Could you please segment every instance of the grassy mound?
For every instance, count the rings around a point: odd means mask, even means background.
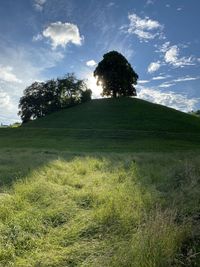
[[[112,130],[118,130],[151,131],[180,132],[184,133],[197,132],[199,133],[200,129],[200,119],[194,116],[163,106],[151,103],[140,99],[132,98],[120,98],[118,99],[99,99],[57,112],[43,118],[31,122],[24,125],[24,127],[55,128],[81,129]]]
[[[57,112],[48,116],[28,123],[19,128],[5,129],[0,129],[0,146],[3,148],[35,148],[63,150],[67,151],[98,152],[106,152],[159,151],[165,151],[200,150],[200,118],[159,105],[154,104],[138,99],[124,98],[118,99],[99,99]]]

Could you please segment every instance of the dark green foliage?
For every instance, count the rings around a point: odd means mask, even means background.
[[[103,56],[103,60],[99,63],[94,72],[94,76],[97,77],[97,85],[101,84],[103,89],[103,91],[102,95],[105,96],[117,97],[122,96],[136,96],[136,90],[134,86],[135,85],[137,84],[138,75],[137,74],[132,68],[130,64],[125,57],[121,54],[115,51],[111,51]]]
[[[83,103],[91,100],[92,91],[89,89],[87,90],[86,90],[82,92],[81,101]]]
[[[20,109],[19,114],[23,122],[24,123],[37,118],[43,117],[55,111],[78,104],[82,102],[85,102],[91,99],[91,90],[87,89],[86,83],[82,80],[78,80],[73,74],[67,74],[64,78],[55,80],[50,80],[44,83],[36,82],[31,85],[24,90],[24,96],[20,100],[19,107]]]

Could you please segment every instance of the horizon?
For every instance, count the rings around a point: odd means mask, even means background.
[[[0,30],[1,35],[0,44],[1,49],[0,76],[0,123],[10,124],[20,120],[17,115],[19,98],[23,95],[23,90],[34,81],[43,81],[53,78],[61,77],[67,73],[74,72],[79,79],[87,79],[87,84],[93,92],[93,98],[100,98],[100,89],[96,85],[93,73],[96,65],[101,61],[104,54],[112,50],[116,50],[125,56],[139,76],[138,84],[136,87],[138,98],[177,109],[186,112],[200,109],[200,93],[198,89],[200,82],[200,53],[199,49],[200,35],[198,28],[200,21],[199,14],[200,4],[193,0],[189,4],[187,0],[173,2],[169,0],[163,0],[161,4],[158,0],[128,1],[106,1],[88,0],[84,3],[80,0],[23,0],[17,3],[10,0],[2,0],[0,10],[1,19]]]

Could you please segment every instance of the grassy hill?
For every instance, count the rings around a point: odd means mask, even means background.
[[[33,121],[18,128],[0,128],[0,267],[136,267],[193,267],[200,266],[200,156],[200,119],[178,111],[137,99],[124,98],[95,100],[69,109],[63,110],[38,120]]]
[[[191,115],[174,110],[163,106],[150,103],[139,99],[124,98],[118,99],[99,99],[54,113],[48,116],[28,123],[17,129],[1,129],[0,134],[0,143],[1,147],[16,147],[20,148],[25,147],[48,148],[72,151],[102,151],[118,152],[139,151],[156,151],[189,150],[187,149],[195,150],[200,148],[200,119]]]
[[[187,114],[164,106],[151,103],[140,99],[132,98],[120,98],[118,99],[99,99],[57,112],[50,115],[44,118],[33,121],[25,125],[25,127],[54,128],[84,129],[107,130],[127,130],[156,131],[181,132],[189,133],[188,132],[200,132],[200,122],[199,118]]]

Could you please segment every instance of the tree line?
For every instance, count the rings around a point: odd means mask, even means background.
[[[85,102],[91,100],[92,90],[88,89],[86,83],[82,80],[77,79],[74,74],[67,74],[65,77],[54,80],[50,80],[45,82],[35,82],[28,87],[24,91],[24,95],[20,98],[19,107],[20,110],[18,114],[20,115],[23,123],[27,122],[33,119],[43,117],[53,112]]]
[[[50,80],[45,82],[35,82],[24,90],[24,95],[20,98],[19,107],[20,110],[18,114],[20,115],[23,123],[27,122],[33,119],[43,117],[53,112],[79,104],[91,100],[92,91],[87,86],[84,80],[77,79],[74,74],[67,74],[65,77],[54,80]],[[94,71],[94,76],[97,80],[97,85],[101,84],[102,88],[102,96],[111,97],[115,98],[123,96],[136,96],[136,92],[135,85],[137,84],[138,74],[133,69],[130,64],[124,56],[116,51],[112,51],[104,54],[103,59],[99,63]]]

